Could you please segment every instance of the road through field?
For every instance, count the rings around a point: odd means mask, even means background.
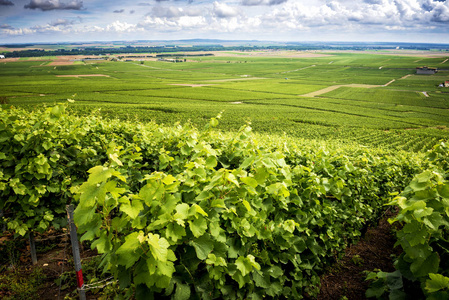
[[[396,81],[395,79],[394,79],[383,85],[377,85],[359,84],[355,84],[337,85],[331,86],[320,90],[305,94],[299,96],[309,97],[313,97],[330,92],[341,87],[349,87],[368,88],[385,87]],[[413,75],[409,74],[399,79],[404,79]]]
[[[348,84],[344,85],[336,85],[325,88],[320,90],[305,94],[299,96],[308,97],[313,97],[330,92],[337,89],[341,87],[352,87],[367,88],[371,88],[380,87],[383,85],[377,85],[359,84]]]

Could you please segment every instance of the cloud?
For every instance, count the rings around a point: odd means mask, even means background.
[[[61,27],[57,26],[52,26],[49,24],[45,25],[37,25],[29,28],[28,30],[30,30],[34,32],[44,33],[51,32],[62,32],[63,30]]]
[[[446,5],[439,5],[432,10],[431,15],[431,21],[439,23],[448,23],[449,26],[449,7]]]
[[[60,19],[58,19],[49,23],[50,26],[68,26],[72,25],[76,23],[76,21],[72,20]]]
[[[4,31],[7,35],[14,36],[18,36],[32,34],[36,33],[36,31],[28,28],[20,28],[16,29],[5,29]]]
[[[213,4],[213,13],[219,18],[228,18],[235,17],[239,15],[239,12],[234,8],[224,3],[220,3],[216,1]]]
[[[167,7],[161,6],[155,6],[152,10],[151,16],[161,18],[166,18],[170,19],[183,17],[184,16],[188,16],[192,17],[199,16],[203,15],[203,11],[201,9],[195,8],[185,8],[187,9],[171,6]]]
[[[172,6],[168,7],[158,6],[154,6],[152,10],[152,15],[156,17],[163,18],[176,18],[182,15],[182,8],[174,7]]]
[[[119,9],[121,10],[114,10],[113,13],[122,13],[126,10],[123,9]]]
[[[114,21],[116,22],[114,22],[106,27],[106,31],[111,31],[120,33],[123,32],[130,32],[135,31],[136,27],[136,25],[134,24],[130,24],[126,22]]]
[[[6,0],[0,0],[0,6],[12,6],[15,4],[11,2],[12,1]]]
[[[244,6],[254,6],[267,5],[267,6],[278,5],[286,2],[289,0],[242,0],[241,4]]]
[[[174,32],[194,30],[195,34],[197,34],[202,31],[206,28],[210,28],[210,23],[206,17],[200,16],[189,16],[185,15],[175,19],[159,18],[160,17],[147,16],[144,21],[139,23],[137,26],[143,30],[151,31],[155,30],[159,32]]]
[[[368,4],[382,4],[382,0],[364,0],[363,2],[367,3]]]
[[[68,2],[62,2],[59,0],[30,0],[30,3],[24,6],[24,8],[31,9],[39,9],[43,11],[58,10],[79,10],[83,9],[83,1],[79,0],[72,0]]]
[[[0,29],[13,29],[13,27],[11,25],[7,24],[1,24],[0,27]]]
[[[162,2],[167,2],[171,0],[154,0],[159,3]],[[187,1],[189,4],[193,3],[193,0],[187,0]],[[178,2],[178,1],[182,1],[180,0],[172,0]]]
[[[139,1],[127,7],[123,0],[121,6],[109,8],[110,12],[130,14],[129,19],[131,23],[98,18],[102,23],[96,24],[87,18],[83,23],[74,18],[52,20],[44,20],[41,25],[29,24],[24,28],[14,28],[8,24],[0,25],[1,38],[16,35],[27,35],[31,37],[47,34],[56,37],[76,36],[80,39],[85,36],[107,38],[121,35],[138,39],[143,36],[178,37],[198,37],[237,38],[272,39],[277,40],[284,38],[292,40],[309,39],[340,39],[347,40],[351,38],[382,40],[384,36],[391,41],[393,34],[400,42],[402,37],[414,35],[425,41],[433,33],[432,40],[441,42],[449,31],[449,0],[363,0],[359,1],[347,0],[322,0],[318,1],[300,0],[208,0],[197,1],[181,0],[147,0]],[[43,11],[63,9],[84,9],[82,0],[21,0],[28,4],[28,9],[39,9]],[[135,20],[135,14],[150,12],[141,20]],[[436,32],[441,32],[438,40]],[[111,18],[111,14],[103,18]],[[3,3],[10,0],[0,0]],[[107,12],[107,6],[102,10]]]

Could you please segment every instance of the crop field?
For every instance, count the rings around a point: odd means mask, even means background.
[[[162,59],[144,54],[137,56],[106,56],[97,60],[55,56],[22,59],[8,58],[0,62],[0,274],[0,299],[26,299],[30,295],[73,298],[86,292],[89,299],[253,299],[329,299],[322,295],[337,295],[334,299],[359,299],[398,295],[421,299],[449,299],[449,244],[447,234],[449,227],[449,89],[440,85],[449,79],[449,56],[369,51],[353,52],[248,51],[244,52],[214,52],[214,56],[173,54]],[[433,75],[416,75],[416,66],[438,67],[440,71]],[[78,240],[82,247],[74,247],[73,261],[68,248]],[[393,231],[392,222],[399,222]]]
[[[449,88],[438,87],[440,83],[449,80],[449,64],[446,57],[421,57],[366,53],[347,53],[343,52],[320,54],[298,52],[293,55],[270,54],[266,56],[249,52],[233,53],[183,58],[180,52],[181,63],[154,60],[132,61],[87,60],[62,63],[60,57],[29,58],[0,63],[0,96],[3,102],[32,109],[36,106],[51,105],[71,99],[70,108],[76,114],[86,114],[94,111],[107,117],[169,124],[189,122],[201,127],[211,118],[223,111],[220,129],[235,131],[247,122],[251,122],[254,131],[258,132],[321,140],[330,139],[395,150],[425,151],[440,140],[449,138]],[[441,70],[434,75],[415,75],[417,66],[437,67]]]

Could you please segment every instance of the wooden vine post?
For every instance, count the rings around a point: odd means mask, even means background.
[[[77,280],[77,288],[79,292],[79,296],[80,300],[85,300],[86,298],[84,287],[84,283],[82,271],[81,261],[76,227],[74,223],[73,216],[74,209],[73,205],[67,205],[66,208],[67,210],[68,220],[70,231],[71,242],[74,261]]]
[[[6,225],[7,224],[3,223],[1,231],[4,232],[6,231]],[[4,210],[0,209],[0,221],[2,219],[3,215],[3,211]]]
[[[33,231],[30,231],[28,236],[29,236],[30,251],[31,255],[32,264],[35,265],[37,264],[37,254],[36,250],[34,234]]]

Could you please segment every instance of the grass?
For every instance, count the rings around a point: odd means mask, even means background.
[[[21,60],[0,65],[0,96],[7,97],[5,103],[30,107],[64,101],[69,98],[77,100],[70,106],[74,113],[82,113],[99,109],[99,113],[108,117],[149,121],[167,124],[189,121],[199,126],[206,124],[207,120],[223,111],[221,130],[236,130],[247,121],[251,121],[254,130],[263,133],[281,134],[286,133],[295,137],[323,140],[355,141],[369,146],[416,151],[426,151],[435,141],[449,138],[449,90],[438,88],[438,84],[449,79],[449,72],[442,71],[432,76],[414,76],[417,65],[437,66],[446,59],[372,54],[331,53],[331,56],[295,58],[247,55],[240,57],[213,56],[207,57],[189,57],[188,62],[176,63],[158,61],[132,62],[115,62],[103,61],[60,66],[51,66],[40,61]],[[336,85],[341,85],[336,89],[312,98],[303,95]],[[87,75],[101,74],[109,77],[56,77],[60,75]],[[376,85],[376,88],[345,86],[351,84]],[[180,84],[198,85],[193,87]],[[424,90],[430,97],[423,95]]]

